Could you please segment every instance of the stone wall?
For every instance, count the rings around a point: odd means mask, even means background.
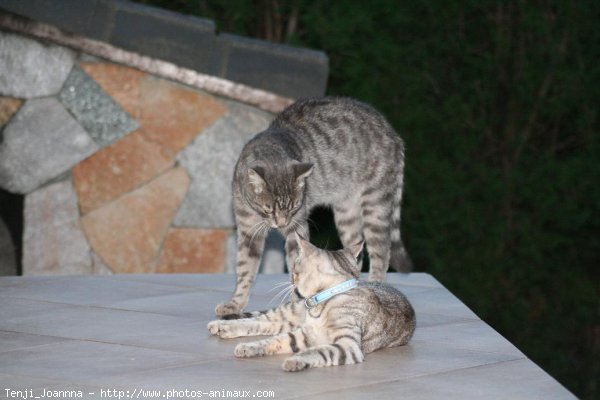
[[[26,35],[0,30],[0,189],[25,195],[25,219],[22,266],[24,274],[94,274],[162,272],[232,272],[235,256],[235,228],[231,208],[230,183],[234,164],[243,145],[253,135],[267,126],[274,115],[233,99],[225,98],[136,69]],[[276,250],[268,255],[266,269],[282,271],[281,238],[273,237],[270,243]]]

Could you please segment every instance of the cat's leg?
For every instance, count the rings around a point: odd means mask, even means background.
[[[286,359],[283,364],[282,368],[286,371],[293,372],[309,368],[340,365],[355,364],[360,363],[365,359],[360,344],[361,339],[358,331],[353,334],[344,334],[335,339],[333,343],[314,347],[299,352],[295,355]]]
[[[228,302],[220,304],[216,307],[215,312],[218,317],[226,318],[239,317],[241,312],[247,304],[251,287],[255,279],[268,231],[268,227],[261,217],[255,215],[243,208],[236,209],[237,231],[237,256],[236,273],[237,277],[235,290],[231,300]]]
[[[360,200],[359,198],[339,204],[335,204],[333,207],[335,224],[342,244],[344,248],[348,248],[359,243],[363,240],[363,220],[361,211]]]
[[[217,320],[209,322],[207,327],[211,334],[220,336],[222,338],[232,338],[245,336],[272,335],[290,331],[297,328],[301,324],[305,317],[306,310],[303,303],[290,302],[273,309],[264,312],[252,318],[237,319],[229,320]]]
[[[380,189],[387,186],[383,185],[380,187],[365,190],[362,197],[361,207],[363,219],[363,232],[367,246],[370,265],[369,280],[374,281],[385,281],[386,273],[389,265],[391,241],[391,234],[390,223],[392,215],[392,206],[391,201],[393,194]]]
[[[254,342],[238,344],[234,351],[234,355],[241,358],[246,357],[253,357],[277,354],[284,354],[295,353],[307,349],[309,345],[309,339],[305,332],[301,329],[297,329],[286,333],[282,333],[270,338]]]
[[[286,240],[285,246],[286,254],[286,261],[289,273],[291,273],[298,254],[299,247],[296,241],[294,232],[297,232],[299,235],[307,240],[309,239],[309,231],[307,219],[307,212],[303,210],[294,217],[294,221],[289,228],[282,232]]]

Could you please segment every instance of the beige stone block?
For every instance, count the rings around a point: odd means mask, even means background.
[[[81,220],[84,231],[93,249],[114,273],[137,273],[152,272],[154,264],[169,226],[189,186],[189,178],[183,168],[173,168],[140,188],[121,197],[83,216]]]
[[[163,244],[162,251],[158,261],[156,272],[163,273],[213,273],[224,272],[225,266],[225,256],[226,242],[230,232],[226,230],[218,229],[212,229],[171,228],[168,233]]]

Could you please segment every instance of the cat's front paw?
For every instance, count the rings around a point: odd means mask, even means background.
[[[237,315],[241,314],[241,307],[237,303],[231,302],[225,302],[227,303],[222,303],[216,306],[215,311],[216,316],[220,318],[229,319],[236,319],[234,318],[227,318],[228,316]]]
[[[219,331],[220,320],[215,320],[208,323],[207,328],[209,331],[211,335],[217,335]]]
[[[292,357],[287,358],[284,362],[282,367],[284,371],[291,372],[295,372],[303,370],[308,368],[309,364],[300,357],[296,356],[292,356]]]
[[[215,320],[208,323],[207,327],[209,331],[212,335],[216,335],[220,337],[225,339],[230,338],[235,338],[240,336],[235,328],[235,326],[227,321],[221,320]]]
[[[253,343],[239,343],[235,348],[234,353],[235,357],[242,358],[255,357],[262,356],[266,355],[264,347]]]

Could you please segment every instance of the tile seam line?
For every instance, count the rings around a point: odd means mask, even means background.
[[[141,189],[154,182],[168,173],[177,169],[178,168],[182,168],[187,176],[187,171],[182,167],[178,163],[174,158],[173,161],[167,169],[161,171],[146,181],[137,185],[125,192],[121,193],[117,196],[97,207],[85,213],[80,212],[79,219],[83,219],[88,216],[105,207],[114,203],[135,192],[140,189]],[[121,138],[128,136],[131,132]],[[112,143],[114,144],[120,140],[118,140]],[[99,150],[103,150],[104,148]]]
[[[10,276],[0,277],[0,290],[2,289],[2,284],[4,280],[8,281],[11,280],[30,280],[33,284],[39,278],[43,279],[42,284],[46,284],[50,281],[57,282],[84,280],[97,280],[118,282],[122,280],[129,282],[133,282],[146,284],[150,286],[154,286],[157,288],[166,286],[171,287],[173,286],[188,290],[194,288],[189,286],[165,284],[153,282],[148,280],[122,279],[113,280],[115,276],[120,276],[125,277],[129,275],[137,275],[135,274],[125,274],[127,273],[120,274],[116,273],[111,275],[36,275],[14,276]],[[4,295],[0,292],[0,297],[14,297],[12,296]],[[150,275],[149,273],[144,275]],[[7,277],[8,279],[2,279]]]
[[[184,289],[191,291],[199,291],[222,292],[228,292],[233,291],[233,288],[225,290],[226,289],[219,289],[199,287],[179,284],[171,283],[158,283],[142,279],[131,278],[127,276],[131,274],[113,274],[113,276],[120,276],[119,280],[130,282],[145,283],[149,283],[154,285],[161,286],[174,287]],[[157,273],[155,274],[145,274],[148,275],[160,275]],[[216,275],[215,273],[211,275]]]
[[[63,305],[64,307],[57,310],[62,310],[74,307],[87,308],[100,309],[114,311],[118,311],[131,312],[141,314],[157,315],[185,320],[190,321],[197,321],[197,318],[176,316],[171,314],[166,314],[154,312],[125,309],[106,306],[94,305],[88,305],[68,303],[44,300],[40,300],[27,298],[10,296],[6,296],[0,295],[0,297],[22,300],[33,301],[33,302],[53,304],[59,305]],[[159,295],[151,297],[161,297]],[[0,326],[0,331],[4,330]],[[52,336],[50,335],[44,335],[47,336]],[[143,297],[142,299],[147,297]]]
[[[431,325],[422,326],[419,328],[425,328],[438,326],[459,323],[457,324],[463,323],[467,323],[472,322],[481,321],[485,323],[481,318],[477,317],[471,317],[457,316],[439,313],[427,312],[420,312],[419,315],[435,316],[448,317],[456,318],[456,321],[439,323]],[[419,327],[417,325],[417,330]]]
[[[103,344],[141,349],[151,350],[169,353],[189,355],[193,356],[200,353],[193,353],[176,350],[157,347],[152,347],[144,346],[128,343],[111,342],[111,341],[83,338],[70,337],[47,335],[43,335],[36,333],[32,333],[19,331],[3,330],[1,332],[18,333],[30,335],[47,336],[64,339],[59,341],[38,346],[31,346],[24,348],[15,349],[3,352],[0,352],[0,354],[32,348],[63,344],[67,342],[86,342]],[[219,361],[230,359],[226,357],[211,357],[210,359],[204,360],[197,360],[191,361],[188,363],[199,363]]]
[[[367,384],[347,386],[341,389],[343,390],[350,389],[355,389],[363,387],[369,387],[377,385],[398,382],[402,382],[423,377],[440,375],[450,373],[455,371],[459,371],[488,366],[522,360],[528,358],[518,358],[506,360],[492,362],[466,367],[447,369],[431,373],[426,373],[413,375],[403,378],[388,380],[381,380],[372,382]],[[318,395],[330,394],[338,392],[340,390],[338,389],[322,392],[318,392],[308,395],[295,396],[286,398],[291,400],[294,399],[298,400],[299,399],[309,398]]]
[[[33,345],[21,347],[16,348],[7,350],[0,351],[0,357],[4,354],[13,352],[17,351],[33,349],[41,348],[55,344],[61,343],[74,340],[72,339],[57,336],[47,335],[32,334],[20,332],[8,331],[4,330],[0,330],[0,334],[4,332],[7,333],[26,334],[28,335],[43,336],[61,339],[54,342],[37,345]]]
[[[182,368],[214,362],[223,361],[223,359],[211,359],[204,361],[196,361],[177,364],[155,368],[143,369],[128,373],[122,373],[117,375],[113,375],[113,377],[118,376],[126,376],[136,374],[140,374],[156,371],[160,371],[177,368]],[[58,387],[58,385],[83,385],[88,386],[88,382],[82,381],[65,380],[58,378],[52,378],[36,375],[21,374],[10,372],[1,372],[6,375],[28,378],[43,379],[54,381],[53,383],[54,387]],[[96,383],[92,383],[91,386],[95,386],[98,388],[103,388],[100,386],[96,386]]]
[[[39,22],[16,18],[10,14],[0,13],[0,27],[16,32],[42,39],[117,63],[131,67],[177,82],[204,90],[210,93],[253,105],[269,112],[280,112],[288,105],[292,103],[293,99],[272,93],[267,91],[221,78],[197,72],[191,69],[180,67],[173,63],[122,49],[104,42],[98,41],[77,35],[67,35],[54,26]]]
[[[504,352],[492,351],[481,350],[477,349],[469,348],[462,346],[453,346],[452,348],[454,349],[468,351],[477,353],[481,353],[491,355],[516,356],[515,354],[509,354]],[[437,340],[411,339],[411,342],[416,342],[424,344],[432,343],[438,345],[444,345],[449,343]],[[523,354],[523,358],[527,358],[527,356]],[[513,345],[508,340],[507,342]]]

